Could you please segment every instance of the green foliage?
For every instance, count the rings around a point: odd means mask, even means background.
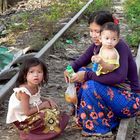
[[[94,11],[101,10],[111,10],[112,8],[112,0],[94,0],[94,1],[89,7],[86,11],[87,16],[88,15]]]
[[[140,9],[140,0],[126,0],[124,3],[123,7],[124,7],[125,16],[129,27],[130,27],[131,31],[131,34],[128,34],[126,38],[128,42],[131,46],[138,46],[138,45],[140,42],[140,15],[139,17]]]
[[[56,1],[50,5],[50,11],[47,13],[46,13],[49,20],[54,21],[56,21],[61,18],[65,17],[70,14],[73,13],[75,13],[79,11],[86,2],[85,0],[69,0],[63,1],[63,0],[59,3]]]
[[[20,21],[26,23],[27,23],[29,18],[31,17],[31,13],[27,12],[23,12],[19,13],[13,16],[12,19],[14,22],[18,21],[19,22]]]
[[[47,16],[49,20],[53,21],[57,21],[62,15],[61,8],[63,6],[58,3],[53,3],[50,7],[50,9],[48,13],[46,13]]]
[[[26,30],[28,27],[26,24],[22,23],[14,23],[10,25],[10,30],[14,32]]]
[[[84,0],[69,0],[71,1],[67,1],[69,2],[67,6],[67,7],[69,10],[70,11],[76,12],[80,10],[86,3],[86,1]]]
[[[31,14],[27,12],[22,12],[24,13],[19,13],[15,15],[12,16],[10,21],[11,22],[7,23],[8,30],[11,30],[11,32],[14,32],[26,30],[28,29],[28,21],[30,18]]]
[[[58,0],[60,1],[54,0],[51,4],[47,6],[47,12],[42,12],[38,13],[38,15],[35,14],[35,12],[36,11],[26,11],[15,14],[17,15],[12,15],[9,23],[7,25],[9,31],[9,28],[11,32],[19,31],[23,31],[27,30],[32,26],[37,26],[42,25],[42,20],[46,26],[49,22],[54,23],[55,23],[60,19],[68,16],[77,12],[85,5],[88,0]],[[37,15],[35,16],[34,16],[34,14]],[[48,28],[48,26],[45,27]],[[31,23],[33,24],[28,24]]]
[[[129,44],[134,47],[138,47],[138,46],[140,42],[140,32],[138,31],[132,31],[132,33],[127,35],[126,38],[126,39],[128,43]]]

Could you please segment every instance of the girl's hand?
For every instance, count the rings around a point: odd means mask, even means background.
[[[50,104],[51,108],[58,108],[58,106],[55,101],[54,101],[50,99],[48,101]]]
[[[80,71],[76,73],[76,75],[75,73],[71,79],[71,82],[83,82],[84,80],[85,75],[85,71]]]
[[[48,108],[51,108],[50,102],[48,101],[43,101],[39,106],[40,111],[42,109]]]

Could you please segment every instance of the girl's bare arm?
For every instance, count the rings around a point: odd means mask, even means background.
[[[30,107],[29,102],[30,96],[24,93],[20,93],[20,99],[23,111],[27,117],[28,116],[33,115],[33,114],[38,112],[40,110],[46,108],[50,108],[51,107],[49,102],[47,101],[42,102],[40,105],[32,107]]]

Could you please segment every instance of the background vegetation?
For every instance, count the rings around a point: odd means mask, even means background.
[[[87,16],[90,16],[88,15],[94,11],[99,10],[112,10],[112,3],[113,5],[112,0],[94,0],[94,1],[88,8],[85,13],[86,15],[87,13]]]
[[[16,5],[14,5],[15,7],[11,7],[11,8],[7,10],[9,14],[11,9],[12,12],[12,8],[15,10],[16,9],[17,11],[9,16],[0,19],[0,24],[4,26],[4,30],[0,30],[0,45],[13,46],[17,41],[18,40],[22,40],[23,44],[23,46],[27,47],[29,47],[25,45],[25,43],[29,45],[33,48],[39,46],[44,46],[49,39],[56,34],[56,32],[62,28],[61,25],[62,26],[61,22],[66,22],[78,12],[88,1],[89,0],[52,0],[48,4],[48,0],[42,0],[40,4],[38,0],[26,0],[21,2]],[[111,7],[111,0],[94,0],[93,2],[85,13],[85,16],[88,17],[88,14],[98,9],[110,9]],[[17,1],[21,1],[19,0],[14,0]],[[24,7],[23,9],[21,8]]]
[[[131,30],[131,32],[127,34],[126,39],[127,41],[131,46],[138,47],[138,45],[140,42],[140,15],[139,17],[140,11],[140,0],[125,0],[124,5],[123,4],[126,19],[129,27]]]

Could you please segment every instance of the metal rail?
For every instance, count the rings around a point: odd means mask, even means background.
[[[89,2],[87,2],[87,3],[73,18],[59,31],[46,45],[34,56],[38,58],[39,58],[45,54],[48,49],[55,43],[68,28],[78,19],[87,8],[94,0],[89,0]],[[14,76],[13,77],[13,78],[8,81],[0,90],[0,103],[1,103],[8,92],[9,91],[14,87],[18,74],[18,73]]]

